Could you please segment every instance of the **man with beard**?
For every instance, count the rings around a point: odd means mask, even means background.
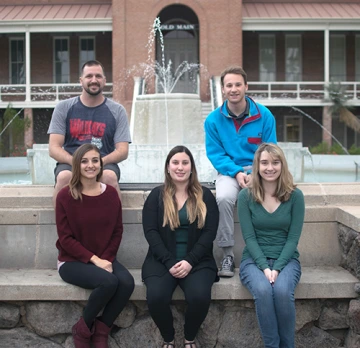
[[[80,96],[61,101],[55,107],[48,131],[49,137],[49,155],[58,162],[54,170],[55,178],[55,185],[53,197],[53,203],[55,208],[56,196],[61,189],[70,182],[72,155],[78,147],[85,143],[92,143],[98,147],[102,157],[104,168],[101,182],[113,186],[117,191],[120,198],[119,180],[121,175],[118,163],[127,158],[129,145],[131,141],[127,115],[123,106],[105,97],[103,91],[106,81],[103,65],[96,60],[86,61],[82,67],[82,74],[80,78],[80,82],[83,89]]]

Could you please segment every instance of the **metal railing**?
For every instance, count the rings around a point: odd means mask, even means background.
[[[270,82],[248,81],[249,88],[246,94],[256,99],[270,100],[275,101],[280,99],[284,100],[309,101],[321,101],[325,99],[327,91],[325,82],[314,82],[310,81],[294,82],[280,81]],[[80,94],[82,89],[79,83],[59,84],[47,84],[32,84],[28,86],[24,84],[10,85],[0,85],[0,103],[19,102],[28,104],[42,102],[55,102],[73,97]],[[350,101],[360,103],[360,82],[341,82],[346,98]],[[212,101],[217,100],[218,107],[222,102],[219,76],[214,76],[210,82],[211,86],[209,91],[212,95]],[[104,94],[111,98],[113,89],[113,83],[107,83],[104,89]],[[138,94],[146,94],[145,81],[141,81],[139,85],[140,90]],[[197,84],[196,93],[199,93],[200,77],[197,75]]]
[[[327,96],[327,88],[328,84],[324,82],[314,82],[310,81],[296,82],[279,81],[271,82],[248,82],[249,88],[246,94],[257,99],[285,99],[308,100],[324,100]],[[360,82],[340,82],[341,86],[343,86],[346,98],[350,100],[360,100]]]
[[[53,101],[58,102],[56,101],[67,99],[81,94],[82,88],[79,83],[73,84],[30,84],[30,100],[26,100],[27,90],[27,86],[23,84],[11,85],[0,85],[0,102],[30,102]],[[103,94],[111,98],[113,85],[112,83],[107,83],[104,89]]]

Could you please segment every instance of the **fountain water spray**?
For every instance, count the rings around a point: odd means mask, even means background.
[[[291,107],[292,109],[298,112],[299,112],[310,119],[311,120],[318,125],[327,133],[336,141],[347,155],[349,155],[349,154],[348,150],[344,147],[338,139],[322,125],[316,120],[312,117],[300,109],[296,107],[292,106]]]
[[[23,107],[19,112],[14,115],[14,116],[3,129],[0,133],[0,138],[2,135],[5,131],[11,124],[16,117],[23,111]]]

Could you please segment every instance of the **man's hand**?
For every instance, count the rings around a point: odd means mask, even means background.
[[[246,174],[242,172],[239,172],[235,177],[238,183],[241,188],[245,188],[250,186],[252,181],[252,175],[250,174]]]

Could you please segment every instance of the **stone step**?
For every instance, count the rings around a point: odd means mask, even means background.
[[[74,286],[62,281],[56,270],[40,270],[8,269],[0,269],[0,287],[1,301],[65,301],[83,301],[87,300],[91,291]],[[355,286],[359,281],[347,271],[340,267],[303,267],[301,279],[295,294],[296,299],[311,299],[352,298],[356,298],[357,294],[354,289]],[[251,299],[251,295],[241,283],[238,276],[238,269],[236,269],[236,275],[231,278],[221,278],[219,282],[214,284],[212,291],[212,300],[236,300]],[[140,269],[129,269],[135,280],[135,289],[130,300],[146,300],[146,290],[141,278],[141,273]],[[177,287],[173,297],[174,300],[180,300],[184,299],[183,292]]]
[[[211,102],[202,102],[201,105],[201,109],[202,117],[205,121],[206,118],[212,110],[212,106]]]

